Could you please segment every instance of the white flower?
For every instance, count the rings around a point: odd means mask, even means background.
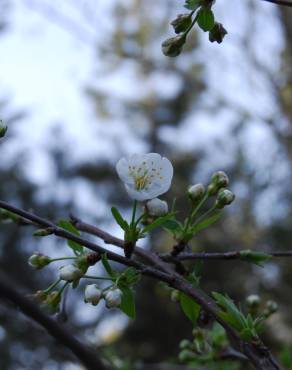
[[[165,215],[168,211],[168,205],[166,201],[160,200],[159,198],[156,198],[152,199],[146,203],[146,208],[150,216],[161,216]]]
[[[77,267],[76,266],[71,264],[72,265],[68,265],[61,267],[59,275],[60,279],[71,282],[80,278],[83,276],[83,272]]]
[[[116,166],[117,171],[119,176],[124,183],[128,193],[133,199],[141,201],[152,199],[166,192],[170,187],[173,175],[173,168],[171,163],[167,158],[163,157],[156,153],[142,154],[144,155],[135,154],[127,158],[120,159]]]
[[[122,292],[120,289],[116,288],[108,291],[105,295],[106,306],[107,308],[111,308],[118,307],[121,303],[122,296]]]
[[[100,300],[102,296],[102,290],[95,284],[89,284],[91,285],[87,285],[85,289],[85,302],[88,303],[92,303],[92,305],[97,305]]]

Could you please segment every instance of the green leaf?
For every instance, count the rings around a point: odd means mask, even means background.
[[[268,254],[262,252],[258,252],[250,250],[243,250],[239,252],[240,256],[240,259],[246,261],[253,263],[261,267],[263,267],[265,262],[269,261],[270,260],[272,256]]]
[[[130,287],[126,286],[120,286],[119,288],[121,289],[122,293],[122,300],[120,305],[120,309],[128,316],[132,319],[134,319],[136,315],[135,304],[135,298],[133,290]]]
[[[221,214],[221,212],[220,211],[216,211],[212,216],[202,221],[197,224],[194,225],[191,230],[192,233],[196,233],[206,228],[214,223],[220,218]]]
[[[171,220],[167,220],[163,225],[164,228],[172,232],[181,229],[181,224],[177,221],[173,219],[169,219]]]
[[[186,0],[185,3],[184,7],[187,9],[192,10],[194,10],[198,8],[201,4],[201,0]]]
[[[182,309],[184,313],[190,320],[193,324],[196,324],[198,317],[199,317],[200,307],[194,300],[185,294],[181,292],[180,297],[180,304]]]
[[[143,229],[141,233],[144,234],[149,232],[158,227],[163,225],[163,227],[165,223],[170,220],[173,216],[172,214],[167,214],[167,215],[157,218],[154,222],[148,225]]]
[[[124,220],[117,208],[113,207],[111,209],[112,214],[116,221],[119,225],[124,231],[128,231],[129,230],[129,226],[126,220]]]
[[[109,276],[114,278],[115,277],[115,273],[111,267],[108,261],[107,255],[105,252],[103,255],[102,253],[101,260],[103,265],[105,269]]]
[[[224,311],[219,313],[220,316],[236,329],[240,331],[247,327],[246,319],[242,313],[237,307],[232,300],[228,297],[216,292],[213,292],[212,294],[216,301],[219,306],[224,309]]]
[[[211,9],[204,7],[203,7],[199,10],[198,15],[197,22],[200,28],[204,31],[210,31],[214,27],[215,23],[214,15]]]
[[[141,276],[134,267],[128,267],[123,273],[124,278],[125,276],[125,283],[128,285],[132,285],[138,282],[139,281]]]
[[[78,236],[80,236],[80,234],[79,232],[72,223],[66,220],[61,220],[58,222],[58,226]],[[83,246],[76,242],[71,240],[67,240],[67,243],[69,247],[73,250],[75,254],[82,253],[83,251]]]

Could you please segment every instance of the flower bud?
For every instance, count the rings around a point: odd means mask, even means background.
[[[191,15],[187,13],[185,14],[179,14],[176,19],[174,19],[171,23],[171,24],[173,27],[176,34],[178,34],[182,32],[184,32],[191,26],[192,20]]]
[[[71,282],[79,279],[84,275],[83,271],[82,271],[77,267],[75,265],[71,264],[72,265],[67,265],[60,268],[60,270],[59,275],[60,279]]]
[[[248,307],[254,309],[254,308],[258,308],[258,307],[260,304],[261,300],[259,296],[255,294],[251,294],[253,295],[249,295],[246,299],[246,303]]]
[[[50,314],[53,314],[58,312],[59,310],[61,299],[61,295],[58,291],[54,291],[49,294],[48,294],[46,299],[43,303],[42,307]]]
[[[270,314],[272,314],[278,311],[278,304],[274,301],[269,300],[268,302],[267,300],[266,307],[266,308]]]
[[[182,349],[188,349],[192,347],[192,344],[189,340],[185,339],[181,341],[179,345],[179,348]]]
[[[197,202],[201,200],[205,194],[205,188],[203,184],[199,183],[194,185],[193,185],[189,187],[188,192],[187,192],[189,197],[192,202]]]
[[[234,201],[235,197],[235,196],[231,191],[227,189],[222,189],[224,190],[219,191],[215,206],[217,207],[215,208],[221,209],[230,204]]]
[[[166,201],[163,201],[158,198],[156,198],[149,200],[146,204],[146,210],[150,216],[155,216],[157,217],[165,215],[168,211],[168,205]]]
[[[5,125],[4,125],[2,121],[0,121],[0,138],[3,138],[5,135],[8,129],[9,128]]]
[[[40,269],[49,264],[51,261],[50,257],[47,256],[37,252],[35,253],[29,257],[28,262],[29,265],[37,269]]]
[[[87,285],[85,289],[85,297],[84,301],[87,303],[90,303],[95,306],[96,305],[98,304],[102,296],[102,290],[95,284],[89,284],[91,285]]]
[[[187,349],[182,350],[179,354],[179,361],[182,362],[186,362],[194,359],[195,358],[195,354],[191,351]]]
[[[119,288],[115,288],[110,290],[105,294],[106,307],[108,308],[112,308],[117,307],[121,304],[122,295],[122,292]]]
[[[219,188],[227,187],[229,183],[229,179],[226,173],[222,171],[218,171],[214,173],[211,178],[211,182],[216,184],[218,187]]]
[[[172,302],[178,302],[180,297],[180,292],[177,290],[173,290],[171,291],[171,295],[170,297]]]
[[[225,29],[221,23],[215,22],[215,23],[214,27],[210,30],[209,34],[209,38],[210,42],[216,42],[220,44],[223,40],[227,33],[226,29]]]
[[[170,38],[166,40],[162,43],[162,51],[164,55],[171,57],[175,57],[179,55],[181,53],[183,45],[185,44],[186,39],[185,35],[180,35],[182,36],[178,36]]]

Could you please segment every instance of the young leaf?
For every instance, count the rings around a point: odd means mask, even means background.
[[[123,218],[117,208],[113,207],[111,209],[112,214],[116,221],[119,225],[124,231],[128,231],[129,230],[129,226],[127,222]]]
[[[214,223],[220,218],[221,214],[221,212],[219,211],[217,211],[210,217],[202,221],[197,224],[194,225],[191,230],[193,232],[191,233],[196,233],[206,228]]]
[[[185,3],[184,7],[187,9],[192,10],[194,10],[198,8],[201,4],[201,0],[186,0]]]
[[[135,298],[133,290],[130,287],[126,286],[119,286],[122,292],[122,300],[120,305],[120,309],[128,316],[132,319],[134,319],[136,315],[135,304]]]
[[[103,255],[102,253],[101,260],[103,265],[106,271],[110,277],[115,277],[115,273],[112,269],[108,261],[108,259],[106,253],[104,253]]]
[[[148,233],[149,232],[158,227],[163,225],[163,227],[165,223],[170,220],[173,216],[172,214],[167,214],[167,215],[157,218],[154,222],[148,225],[142,230],[142,234]]]
[[[183,293],[181,293],[180,296],[180,304],[182,309],[184,313],[190,320],[193,324],[196,324],[198,317],[199,317],[200,307],[197,303],[193,301],[190,297]]]
[[[225,310],[219,313],[219,314],[222,318],[228,322],[235,328],[240,331],[244,329],[247,326],[246,319],[242,313],[237,307],[232,300],[228,297],[216,292],[213,292],[212,294],[216,301],[219,306]]]
[[[78,236],[80,236],[80,234],[79,232],[72,223],[66,220],[61,220],[58,222],[58,226]],[[76,242],[71,240],[67,240],[67,243],[69,247],[73,250],[75,254],[82,253],[83,251],[83,246]]]
[[[180,229],[181,228],[181,224],[177,221],[173,219],[169,219],[171,220],[167,220],[163,225],[164,228],[172,232],[174,232]]]
[[[243,250],[241,251],[240,252],[240,259],[246,261],[253,263],[261,267],[263,267],[264,263],[271,259],[271,255],[261,252],[254,251],[250,250]]]
[[[200,28],[204,31],[210,31],[214,27],[215,23],[214,15],[211,9],[204,7],[203,7],[199,10],[198,15],[198,17],[197,22]]]

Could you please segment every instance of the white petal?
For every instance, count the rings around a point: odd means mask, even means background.
[[[134,183],[134,182],[133,178],[129,175],[129,163],[125,158],[121,158],[116,165],[116,169],[119,176],[122,181],[126,183]]]

